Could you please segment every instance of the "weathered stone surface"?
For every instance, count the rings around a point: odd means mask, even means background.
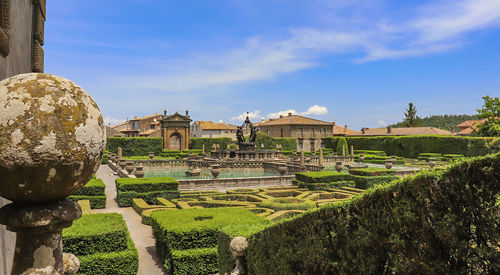
[[[99,166],[105,147],[105,127],[101,113],[97,105],[83,89],[72,82],[61,77],[45,74],[30,73],[19,75],[0,81],[0,195],[17,203],[32,203],[59,200],[75,192],[83,186],[95,172]]]

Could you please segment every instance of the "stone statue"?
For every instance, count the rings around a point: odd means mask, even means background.
[[[236,135],[238,142],[238,143],[242,143],[246,141],[245,140],[243,134],[242,126],[238,126],[237,128]]]

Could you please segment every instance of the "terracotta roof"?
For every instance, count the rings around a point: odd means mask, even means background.
[[[154,115],[150,115],[142,117],[141,117],[130,119],[129,120],[129,121],[142,120],[156,117],[160,117],[163,115],[159,114],[152,114]]]
[[[458,125],[456,126],[461,127],[470,127],[478,121],[476,120],[468,120],[466,121],[465,121],[461,123]]]
[[[204,130],[237,130],[237,126],[225,123],[218,123],[210,121],[196,121],[192,124],[197,124]]]
[[[414,135],[454,135],[452,132],[438,128],[432,127],[414,127],[392,128],[389,134],[387,127],[383,127],[385,128],[380,128],[366,129],[364,135],[361,131],[361,136],[374,136],[391,135],[395,136]]]
[[[332,125],[332,123],[315,119],[305,117],[298,115],[290,115],[275,119],[270,119],[256,123],[255,122],[255,126],[262,126],[283,125]]]
[[[149,129],[147,130],[138,134],[141,136],[148,136],[156,132],[160,131],[160,129]]]
[[[333,127],[333,135],[359,135],[362,133],[359,131],[352,130],[347,128],[347,132],[345,126],[335,125]]]

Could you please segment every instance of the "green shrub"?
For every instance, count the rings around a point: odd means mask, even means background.
[[[117,178],[115,181],[118,191],[134,191],[142,193],[142,192],[161,191],[174,190],[178,190],[178,181],[171,177],[147,177],[143,178]]]
[[[351,175],[342,173],[327,171],[323,171],[319,172],[306,172],[296,173],[296,178],[298,181],[305,182],[314,183],[325,182],[346,181],[352,180],[351,179]]]
[[[354,150],[354,154],[357,155],[362,154],[367,155],[371,155],[386,156],[386,153],[384,151],[368,150]]]
[[[232,143],[232,139],[228,137],[214,138],[204,138],[192,137],[194,138],[190,138],[190,149],[202,149],[204,143],[205,147],[205,152],[208,153],[211,151],[213,143],[214,144],[218,144],[222,150],[226,150],[228,144]]]
[[[264,144],[264,149],[268,150],[272,150],[276,149],[276,145],[280,144],[282,146],[282,150],[291,152],[292,151],[297,150],[297,140],[298,139],[289,137],[277,138],[272,137],[261,131],[260,130],[257,134],[256,140],[255,142],[257,146],[257,149],[261,149],[261,144]]]
[[[349,155],[348,143],[345,137],[340,137],[337,143],[336,149],[336,153],[339,155],[342,155],[343,149],[345,155]]]
[[[443,171],[422,172],[413,177],[406,177],[398,181],[378,186],[350,200],[326,205],[316,210],[312,210],[284,222],[278,223],[250,236],[246,257],[249,274],[259,274],[264,271],[268,274],[498,274],[500,270],[500,254],[498,247],[500,240],[500,208],[500,154],[462,160]]]
[[[181,250],[174,250],[172,253],[171,261],[165,261],[164,265],[167,270],[173,270],[172,274],[177,275],[202,275],[214,273],[217,271],[217,247],[212,247],[208,248],[200,248]]]
[[[349,174],[353,175],[368,176],[387,175],[392,175],[396,174],[394,169],[390,169],[371,167],[367,167],[369,168],[363,168],[351,169],[349,170]]]
[[[91,212],[91,210],[90,201],[88,200],[79,200],[76,202],[80,205],[82,212],[82,214],[86,214]]]
[[[73,195],[95,196],[101,196],[105,195],[105,187],[106,187],[104,183],[101,179],[91,179],[90,181],[79,190],[75,193]]]
[[[209,257],[204,254],[189,253],[191,258],[185,261],[174,260],[174,255],[184,255],[177,252],[179,250],[191,250],[201,248],[215,248],[217,245],[218,231],[227,225],[250,226],[257,224],[266,224],[269,222],[266,218],[258,216],[243,208],[226,208],[222,209],[192,209],[168,211],[157,211],[151,213],[153,231],[156,242],[156,250],[160,258],[170,273],[176,274],[182,270],[187,263],[191,268],[190,274],[200,274],[217,273],[216,267],[212,270],[206,270],[207,266],[213,267],[216,258]],[[205,262],[212,259],[214,262]]]
[[[305,210],[309,209],[316,208],[316,204],[312,201],[306,199],[290,198],[275,198],[271,199],[267,199],[257,204],[259,207],[268,208],[275,210]]]
[[[156,191],[146,192],[124,191],[117,191],[117,197],[118,205],[121,207],[127,207],[132,206],[132,200],[136,198],[140,198],[150,204],[157,204],[157,198],[162,197],[170,200],[179,197],[179,191],[170,190],[168,191]]]
[[[101,196],[96,196],[76,195],[71,195],[66,198],[68,199],[76,202],[80,200],[88,200],[92,209],[102,209],[106,207],[106,197],[105,195]]]
[[[395,180],[398,180],[399,178],[398,176],[392,175],[370,176],[366,176],[352,175],[352,179],[355,183],[355,188],[362,189],[366,189],[371,188],[377,185],[385,184]]]
[[[301,182],[297,182],[298,186],[302,188],[306,188],[310,190],[327,190],[332,188],[349,187],[355,187],[356,183],[353,181],[337,181],[335,182],[329,182],[317,183]]]
[[[163,148],[163,139],[160,137],[107,137],[106,149],[110,152],[117,153],[118,147],[122,147],[122,156],[145,156],[149,154],[149,152],[154,152],[156,156],[160,153]]]
[[[78,256],[80,263],[78,274],[109,274],[132,275],[137,274],[138,268],[138,254],[133,242],[129,234],[122,216],[116,213],[103,213],[101,214],[85,214],[79,219],[73,222],[71,227],[63,229],[63,244],[64,252],[72,253]]]
[[[74,221],[71,227],[63,229],[63,246],[65,251],[80,256],[98,253],[106,253],[116,251],[127,250],[127,229],[122,216],[116,213],[101,213],[99,214],[85,214],[79,219]]]
[[[101,164],[107,164],[108,162],[108,153],[104,153],[104,154],[101,160]]]
[[[377,150],[386,152],[389,155],[394,155],[412,158],[416,158],[419,153],[432,152],[444,154],[462,154],[468,157],[485,155],[489,153],[499,152],[499,138],[491,138],[452,136],[426,135],[413,135],[411,136],[387,136],[365,137],[347,137],[347,142],[357,150]],[[323,140],[327,148],[337,148],[339,137],[325,137]]]
[[[442,160],[442,154],[440,153],[420,153],[417,158],[419,159],[417,160],[427,160],[427,161],[431,158],[435,158],[435,160]]]

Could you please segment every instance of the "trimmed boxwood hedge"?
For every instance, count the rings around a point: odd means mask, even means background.
[[[202,275],[214,273],[214,270],[217,270],[217,257],[218,259],[217,251],[217,247],[211,247],[207,248],[200,248],[181,250],[175,250],[172,252],[171,261],[165,261],[165,266],[167,270],[174,270],[172,274],[175,275]]]
[[[163,147],[163,139],[160,137],[107,137],[106,149],[110,152],[117,153],[118,147],[122,147],[122,156],[145,156],[149,154],[149,152],[153,152],[157,155],[162,151]]]
[[[279,223],[250,236],[246,257],[249,274],[500,274],[500,253],[498,245],[500,241],[500,154],[459,161],[443,171],[428,171],[368,190],[362,195],[347,201],[326,205],[316,210],[309,211],[287,221]]]
[[[371,167],[367,167],[369,168],[363,168],[351,169],[349,170],[349,174],[354,175],[368,176],[387,175],[393,175],[395,174],[395,170],[394,169],[390,169]]]
[[[386,152],[389,155],[395,155],[405,157],[416,158],[419,153],[431,152],[445,154],[461,154],[468,157],[485,155],[489,153],[500,152],[500,138],[488,137],[474,137],[452,136],[428,135],[411,135],[409,136],[386,136],[364,137],[346,137],[348,144],[354,146],[355,150],[377,150]],[[326,148],[336,148],[339,137],[328,137],[323,138]]]
[[[308,186],[302,183],[322,183],[345,182],[354,181],[355,185],[350,187],[354,187],[362,189],[367,189],[379,184],[387,183],[391,181],[399,179],[399,177],[394,175],[367,176],[354,175],[335,172],[329,171],[323,171],[319,172],[306,172],[296,173],[296,181],[293,183],[299,186]]]
[[[228,225],[248,226],[255,224],[266,224],[270,222],[267,219],[259,216],[243,208],[225,208],[221,209],[191,209],[168,211],[156,211],[151,213],[153,231],[156,242],[156,250],[160,258],[169,272],[175,274],[183,274],[186,264],[191,268],[187,274],[202,274],[217,273],[216,265],[216,259],[198,250],[195,254],[193,249],[212,248],[216,248],[218,241],[218,234],[219,230]],[[186,254],[179,254],[178,250],[192,250],[193,253],[189,252],[189,260],[177,260],[172,257]],[[207,267],[214,268],[208,271]],[[206,262],[211,260],[215,262]]]
[[[267,208],[275,210],[305,210],[309,209],[316,208],[316,204],[312,201],[306,199],[288,198],[274,198],[272,199],[267,199],[257,204],[260,207]]]
[[[334,188],[347,187],[355,187],[356,183],[353,181],[346,181],[326,182],[315,183],[295,181],[297,182],[293,184],[295,184],[302,188],[306,188],[310,190],[326,190]]]
[[[102,209],[106,207],[106,203],[105,186],[104,182],[100,179],[95,178],[95,175],[88,183],[75,193],[67,198],[73,201],[85,200],[89,200],[92,209]]]
[[[145,178],[117,178],[115,181],[117,192],[118,205],[122,207],[132,206],[132,200],[136,198],[140,198],[150,204],[157,204],[157,198],[162,197],[168,199],[179,198],[178,183],[174,178],[168,177],[147,177]]]
[[[78,274],[117,274],[128,275],[137,274],[138,266],[138,254],[126,226],[123,218],[120,214],[114,213],[103,213],[99,214],[85,214],[79,219],[73,222],[71,227],[63,229],[63,246],[64,252],[75,254],[78,258],[80,262],[80,266]]]

